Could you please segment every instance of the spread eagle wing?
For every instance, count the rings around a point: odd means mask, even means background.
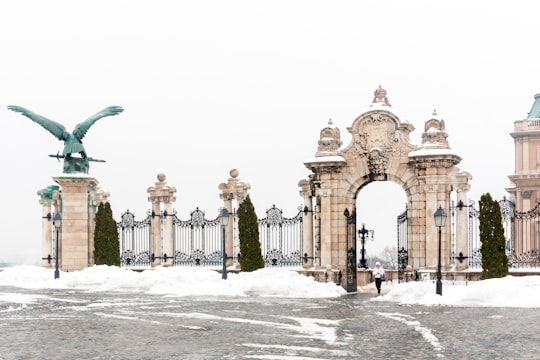
[[[98,120],[104,117],[116,115],[120,113],[125,109],[119,106],[110,106],[95,114],[86,120],[77,125],[76,126],[73,132],[73,134],[77,139],[81,140],[85,135],[90,127]]]
[[[60,140],[67,140],[68,134],[63,125],[52,120],[48,119],[25,108],[19,106],[13,105],[9,105],[8,109],[13,111],[18,112],[25,116],[29,118],[33,121],[37,123],[47,130]]]

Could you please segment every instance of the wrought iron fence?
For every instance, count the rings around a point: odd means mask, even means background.
[[[505,247],[508,260],[508,266],[515,269],[524,268],[540,268],[539,240],[540,238],[540,209],[538,203],[533,209],[524,212],[516,211],[514,203],[504,197],[499,203],[501,214],[501,219],[504,230],[505,238]],[[471,204],[469,208],[469,268],[482,268],[481,243],[479,229],[479,211]]]
[[[135,221],[135,214],[128,210],[122,214],[121,219],[117,224],[117,228],[119,233],[120,250],[121,262],[121,266],[149,266],[151,263],[151,229],[150,225],[151,221],[151,214],[147,212],[147,217],[141,221]]]
[[[504,197],[499,203],[502,223],[504,230],[507,256],[509,268],[517,269],[524,268],[540,268],[540,203],[528,211],[520,212],[515,209],[515,204]],[[479,216],[480,213],[473,200],[466,206],[462,204],[457,206],[452,202],[451,209],[452,221],[451,225],[452,257],[454,261],[460,257],[456,255],[455,240],[455,228],[454,215],[456,207],[466,208],[468,212],[468,254],[459,254],[467,259],[469,269],[482,269],[482,263]],[[407,210],[397,216],[398,262],[398,276],[401,281],[408,262],[407,241]]]
[[[398,265],[398,282],[401,282],[404,278],[404,274],[408,264],[408,247],[407,242],[408,238],[407,233],[407,227],[408,223],[407,218],[407,207],[402,213],[397,216],[397,233]]]
[[[219,219],[206,219],[204,212],[198,208],[191,212],[188,220],[182,220],[178,218],[176,213],[160,216],[160,227],[165,216],[172,216],[173,230],[173,265],[178,266],[198,266],[209,267],[222,265],[222,234]],[[284,218],[281,210],[274,206],[266,211],[266,217],[258,220],[260,242],[262,255],[265,261],[265,266],[301,266],[303,262],[302,252],[303,246],[303,213],[299,212],[294,218]],[[148,211],[146,219],[137,222],[133,213],[127,210],[117,224],[119,235],[121,254],[121,266],[150,266],[153,258],[152,250],[151,225],[152,213]],[[236,212],[232,212],[229,226],[233,226],[233,244],[234,254],[228,254],[228,257],[238,261],[239,254],[237,218]]]
[[[301,266],[303,262],[302,252],[303,246],[303,213],[299,212],[294,218],[284,218],[282,210],[274,205],[266,211],[266,217],[258,220],[259,232],[259,238],[263,257],[266,267],[279,266]]]
[[[218,266],[222,264],[222,252],[221,227],[218,218],[214,219],[206,219],[204,212],[196,208],[190,215],[189,220],[184,221],[179,219],[175,214],[173,218],[174,238],[174,258],[173,263],[177,266]]]
[[[468,215],[469,226],[468,231],[469,247],[468,245],[468,267],[474,269],[479,269],[482,267],[481,252],[480,253],[481,245],[480,239],[479,220],[479,210],[475,209],[473,201],[469,201],[469,206],[467,207]]]

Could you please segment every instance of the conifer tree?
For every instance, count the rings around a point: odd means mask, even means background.
[[[120,266],[120,260],[119,239],[116,222],[113,217],[111,208],[109,202],[105,203],[100,203],[96,216],[96,223],[94,235],[94,263],[97,265],[103,265]]]
[[[508,259],[505,252],[505,241],[504,230],[502,224],[500,208],[499,203],[493,199],[489,193],[482,195],[479,203],[480,207],[479,221],[480,223],[480,232],[482,263],[483,272],[482,273],[482,279],[499,278],[508,275]]]
[[[261,248],[259,239],[259,235],[257,217],[252,203],[249,196],[239,205],[238,212],[238,224],[240,247],[240,259],[241,271],[250,272],[264,267],[264,261],[261,252]]]

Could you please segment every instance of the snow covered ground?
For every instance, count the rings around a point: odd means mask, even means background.
[[[103,291],[126,291],[177,296],[268,296],[298,298],[339,297],[346,294],[344,289],[332,283],[321,283],[287,269],[263,269],[250,273],[228,274],[228,279],[223,280],[220,274],[210,269],[177,267],[165,268],[158,267],[151,271],[137,272],[117,267],[95,266],[77,272],[60,272],[60,279],[54,279],[54,270],[33,266],[15,266],[3,268],[0,272],[0,286],[10,286],[29,289],[75,289],[98,292]],[[435,284],[431,282],[383,283],[383,296],[374,297],[373,301],[391,301],[405,304],[463,306],[521,307],[532,308],[540,308],[540,276],[508,276],[504,278],[456,284],[443,283],[443,296],[435,295]],[[370,284],[359,288],[359,292],[373,292],[374,285]],[[8,301],[9,294],[1,294],[0,301]]]
[[[386,294],[380,297],[374,298],[374,301],[391,301],[404,304],[433,305],[486,307],[513,307],[540,308],[540,276],[536,275],[528,276],[509,276],[499,279],[492,279],[466,283],[460,282],[453,285],[449,282],[443,282],[442,296],[436,294],[436,284],[431,281],[427,282],[389,283],[383,284],[382,289]],[[375,285],[371,284],[359,290],[369,291]]]

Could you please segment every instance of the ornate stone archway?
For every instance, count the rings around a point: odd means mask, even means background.
[[[462,159],[449,146],[444,122],[434,111],[432,117],[425,122],[421,145],[410,144],[410,134],[414,129],[413,125],[399,117],[390,104],[385,90],[380,87],[374,92],[374,98],[369,108],[360,114],[347,129],[353,135],[350,144],[340,151],[342,143],[339,128],[333,127],[332,120],[321,132],[315,157],[305,162],[305,166],[312,172],[309,178],[299,182],[306,209],[305,214],[304,248],[309,260],[305,267],[313,266],[325,268],[329,265],[343,272],[341,283],[349,291],[356,291],[356,273],[354,284],[346,283],[352,270],[347,268],[347,254],[356,242],[356,231],[351,231],[350,222],[344,214],[355,212],[357,194],[362,188],[372,181],[392,181],[402,186],[407,198],[407,212],[408,262],[416,269],[434,270],[438,262],[438,232],[432,216],[440,205],[449,216],[454,191],[456,200],[467,204],[467,193],[471,174],[460,171],[456,166]],[[467,254],[468,217],[466,211],[457,211],[455,218],[455,236],[456,252]],[[442,229],[441,265],[444,271],[450,270],[451,246],[451,227],[450,223]]]

